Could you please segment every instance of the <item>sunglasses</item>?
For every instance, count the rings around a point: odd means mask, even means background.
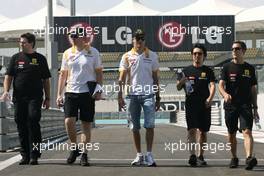
[[[232,48],[232,51],[240,51],[241,49],[241,47],[236,47]]]
[[[17,41],[21,44],[25,44],[29,42],[19,41]]]
[[[194,52],[193,55],[199,55],[200,56],[204,54],[201,52]]]
[[[144,41],[145,41],[145,38],[143,37],[136,37],[136,39],[135,37],[136,41],[141,41],[139,40]]]
[[[70,38],[76,39],[80,37],[79,36],[78,34],[70,34]]]

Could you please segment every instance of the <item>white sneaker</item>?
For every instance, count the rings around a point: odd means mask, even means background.
[[[131,163],[132,166],[139,166],[144,164],[144,156],[143,155],[139,156],[141,155],[137,155],[136,157]]]
[[[151,153],[150,153],[146,155],[145,156],[145,163],[146,163],[148,167],[156,167],[157,166],[155,161],[154,160],[154,159]]]

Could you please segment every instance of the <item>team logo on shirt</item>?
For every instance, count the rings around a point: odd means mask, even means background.
[[[88,58],[89,57],[93,57],[93,55],[92,54],[87,52],[87,53],[84,54],[84,56]]]
[[[194,85],[195,81],[194,83],[195,77],[193,76],[189,76],[188,79],[192,85],[193,83]]]
[[[79,55],[77,54],[72,54],[69,56],[69,60],[72,62],[78,59],[79,57]]]
[[[151,63],[152,61],[152,60],[147,58],[143,58],[144,63]]]
[[[206,72],[202,72],[200,77],[198,78],[201,79],[207,79],[206,76]]]
[[[36,58],[32,58],[32,62],[31,60],[30,65],[38,65],[37,59]]]
[[[250,71],[247,69],[245,69],[244,72],[245,73],[241,76],[250,78],[251,76],[250,75]]]
[[[18,61],[18,67],[19,69],[23,69],[24,67],[25,62],[23,61]]]
[[[75,58],[75,54],[71,54],[68,59],[71,60],[73,60]]]
[[[230,81],[235,82],[236,80],[236,76],[238,75],[234,73],[230,73],[229,75],[230,79]]]

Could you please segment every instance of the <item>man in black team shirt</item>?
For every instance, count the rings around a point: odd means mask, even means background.
[[[246,168],[244,169],[250,170],[257,165],[257,161],[255,157],[252,156],[253,148],[253,141],[252,132],[253,118],[258,118],[257,103],[257,80],[255,74],[255,68],[246,62],[245,63],[243,58],[247,48],[245,43],[241,41],[234,41],[232,47],[232,61],[228,63],[224,64],[222,71],[220,80],[219,85],[219,90],[224,99],[225,118],[226,124],[228,131],[228,139],[231,144],[231,148],[232,158],[230,164],[230,168],[236,168],[239,163],[236,152],[237,147],[236,134],[238,127],[238,118],[240,122],[240,128],[242,131],[244,138],[244,146],[246,154]]]
[[[193,64],[183,69],[182,73],[178,73],[177,84],[177,89],[180,90],[184,87],[186,94],[186,103],[185,101],[186,116],[188,135],[188,142],[190,150],[191,155],[189,159],[189,163],[192,167],[197,165],[203,166],[207,165],[206,161],[205,161],[203,156],[204,152],[203,147],[206,143],[207,139],[206,133],[209,131],[211,123],[211,106],[215,91],[215,79],[214,72],[208,67],[202,64],[207,55],[207,50],[203,45],[199,44],[195,44],[191,51],[193,62]],[[196,152],[195,150],[196,142],[199,147]],[[198,157],[195,156],[197,151]]]
[[[48,109],[50,105],[50,82],[49,78],[51,77],[46,59],[44,56],[34,51],[33,49],[35,45],[35,36],[29,33],[25,33],[20,36],[20,41],[19,41],[22,51],[12,56],[6,72],[4,83],[4,92],[2,96],[3,99],[9,99],[9,91],[13,80],[13,99],[15,111],[14,110],[15,121],[17,124],[17,126],[21,148],[20,152],[22,156],[22,159],[19,164],[23,165],[27,164],[36,165],[38,164],[38,159],[40,156],[40,145],[42,141],[41,136],[40,126],[39,122],[41,117],[41,107],[42,103],[45,108]],[[45,97],[43,102],[43,100],[43,89],[44,87]]]

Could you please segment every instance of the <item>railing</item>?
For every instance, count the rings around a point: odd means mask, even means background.
[[[6,103],[4,102],[0,102],[0,151],[5,151],[9,149],[14,148],[19,146],[19,141],[16,124],[13,117],[13,109],[7,109],[6,107]],[[55,138],[66,136],[66,133],[64,125],[64,113],[58,110],[43,110],[42,112],[42,116],[40,124],[41,125],[41,129],[43,141],[49,140]],[[80,129],[80,125],[78,123],[77,127],[78,131]]]
[[[19,146],[19,141],[16,124],[13,117],[13,109],[6,109],[6,102],[0,102],[0,151],[5,151]],[[43,110],[41,120],[40,122],[43,141],[44,143],[48,140],[56,139],[61,137],[65,137],[67,136],[64,125],[64,113],[59,110]],[[98,112],[94,114],[96,120],[106,120],[127,119],[127,112]],[[156,119],[166,119],[170,122],[176,122],[176,112],[156,112]],[[77,130],[80,131],[80,121],[78,121],[77,126]],[[143,114],[142,117],[143,119]]]

